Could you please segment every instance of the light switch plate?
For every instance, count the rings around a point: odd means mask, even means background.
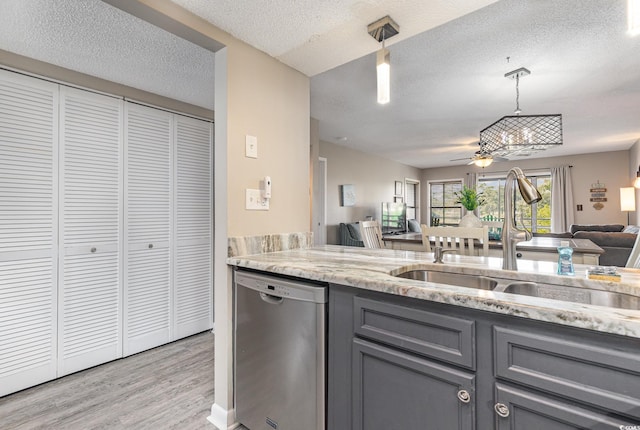
[[[246,189],[246,210],[269,210],[269,199],[264,199],[262,195],[262,191],[254,189]]]
[[[245,156],[249,158],[258,158],[257,138],[256,136],[246,135],[245,140],[246,147],[245,150]]]

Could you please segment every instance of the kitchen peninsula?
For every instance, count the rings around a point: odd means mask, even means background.
[[[640,359],[637,354],[640,335],[640,312],[637,305],[640,292],[640,270],[621,269],[621,282],[591,281],[585,277],[586,266],[576,264],[576,276],[557,276],[555,262],[518,260],[518,272],[501,270],[501,259],[490,257],[469,257],[447,254],[444,258],[445,264],[435,264],[431,253],[332,246],[320,247],[229,258],[227,262],[241,270],[247,269],[324,282],[329,285],[328,366],[328,430],[411,428],[484,429],[514,429],[551,428],[549,422],[563,423],[566,428],[613,428],[640,423],[640,395],[634,387],[640,386]],[[398,277],[403,273],[414,271],[440,272],[470,279],[489,279],[491,288],[458,286]],[[509,287],[529,286],[533,284],[557,286],[580,293],[554,298],[507,293]],[[588,304],[583,300],[591,292],[631,297],[626,309],[614,300],[607,306]]]
[[[604,250],[590,240],[586,239],[543,237],[534,237],[530,240],[517,243],[516,249],[520,254],[519,258],[535,260],[552,261],[557,261],[557,249],[561,244],[562,241],[568,241],[570,246],[573,250],[573,256],[574,262],[578,264],[599,265],[599,256],[604,253]],[[422,237],[420,233],[406,233],[408,234],[388,235],[383,237],[386,248],[400,250],[421,251],[423,247],[422,244]],[[499,241],[493,241],[489,240],[489,256],[498,257],[502,257],[502,243]]]

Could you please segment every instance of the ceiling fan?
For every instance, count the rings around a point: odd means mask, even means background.
[[[494,161],[498,162],[503,161],[507,161],[507,158],[494,156],[485,150],[483,145],[479,141],[478,143],[482,149],[476,151],[472,157],[468,157],[449,160],[452,161],[471,160],[466,164],[469,165],[474,164],[479,167],[487,167],[493,163]]]

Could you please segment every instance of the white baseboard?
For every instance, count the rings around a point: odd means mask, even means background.
[[[211,408],[211,415],[206,419],[210,422],[220,430],[232,430],[237,428],[240,424],[235,421],[235,413],[234,409],[227,410],[214,403]]]

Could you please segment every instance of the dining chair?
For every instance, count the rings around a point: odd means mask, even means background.
[[[380,225],[377,221],[360,221],[362,239],[364,243],[365,248],[385,248],[384,243],[382,239],[382,233]]]
[[[488,225],[476,228],[445,226],[432,227],[422,224],[421,226],[423,246],[427,252],[431,252],[431,242],[444,249],[456,249],[460,255],[467,255],[488,256],[489,249],[488,230]]]
[[[625,266],[625,267],[630,268],[640,268],[640,234],[638,234],[634,243],[632,250]]]

